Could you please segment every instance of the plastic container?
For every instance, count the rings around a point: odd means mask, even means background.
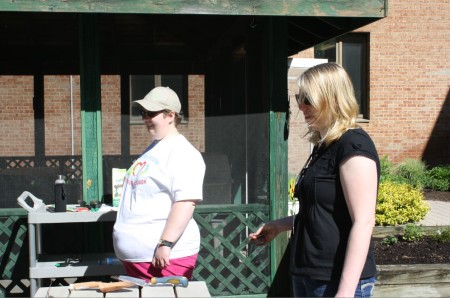
[[[67,205],[66,198],[64,190],[65,181],[65,177],[62,175],[58,175],[58,177],[54,184],[54,194],[55,212],[66,212],[67,210]]]
[[[98,261],[98,264],[101,265],[120,265],[122,264],[120,260],[118,258],[109,256],[107,257],[105,257]]]

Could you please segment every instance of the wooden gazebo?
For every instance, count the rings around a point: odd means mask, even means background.
[[[287,89],[287,57],[387,16],[387,0],[352,1],[346,0],[323,1],[315,0],[207,1],[97,0],[83,1],[61,0],[21,0],[0,2],[0,76],[33,76],[35,133],[34,158],[45,160],[44,93],[44,75],[80,75],[82,154],[79,178],[84,200],[88,201],[104,197],[104,158],[102,152],[101,75],[119,75],[121,79],[121,115],[122,134],[120,142],[121,157],[132,158],[130,147],[129,95],[127,82],[129,74],[203,74],[204,79],[205,152],[224,150],[232,161],[234,171],[244,162],[247,167],[242,179],[254,180],[248,197],[235,199],[233,206],[206,205],[199,208],[196,216],[200,224],[204,223],[205,246],[219,239],[228,242],[219,253],[212,244],[195,276],[209,282],[212,295],[265,295],[287,239],[276,239],[270,249],[248,251],[238,240],[229,240],[226,235],[253,228],[267,218],[278,218],[287,212],[287,148],[289,107]],[[14,208],[1,210],[2,225],[25,215]],[[13,272],[14,265],[2,267],[4,279],[18,280],[27,278],[27,271],[20,276]],[[208,121],[212,117],[226,118],[239,115],[242,123],[225,127],[224,122]],[[255,257],[243,262],[228,259],[227,255],[244,255],[248,257],[252,252]],[[267,199],[264,203],[257,192],[263,189]],[[231,271],[222,276],[220,270]],[[10,288],[2,290],[9,296]],[[213,276],[221,282],[213,281]]]

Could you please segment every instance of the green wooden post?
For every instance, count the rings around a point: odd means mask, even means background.
[[[102,144],[101,109],[101,90],[100,71],[98,22],[96,14],[79,14],[79,38],[80,60],[80,80],[82,136],[83,196],[83,200],[87,202],[94,200],[101,201],[103,194]]]
[[[271,17],[269,23],[269,41],[268,50],[269,76],[268,81],[270,85],[269,89],[270,95],[270,175],[270,219],[278,219],[287,215],[288,196],[287,143],[287,130],[286,117],[289,107],[288,103],[287,82],[287,24],[285,18],[277,18]],[[280,260],[284,252],[287,242],[287,234],[278,236],[271,244],[271,273],[273,278]]]

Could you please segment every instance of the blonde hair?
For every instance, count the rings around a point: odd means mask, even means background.
[[[313,126],[318,127],[325,128],[326,132],[324,136],[320,135],[319,131],[310,128],[311,135],[308,140],[314,144],[321,142],[329,144],[339,139],[346,130],[357,128],[356,119],[359,112],[359,108],[354,93],[354,89],[351,81],[347,73],[342,67],[335,63],[324,63],[308,69],[299,77],[297,81],[299,88],[299,99],[307,98],[315,109]]]

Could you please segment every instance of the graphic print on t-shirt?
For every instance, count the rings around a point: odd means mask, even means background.
[[[141,171],[145,168],[144,172],[141,173],[144,174],[147,170],[146,165],[146,161],[141,161],[143,162],[136,162],[134,166],[132,168],[132,175],[135,176],[139,175]]]

